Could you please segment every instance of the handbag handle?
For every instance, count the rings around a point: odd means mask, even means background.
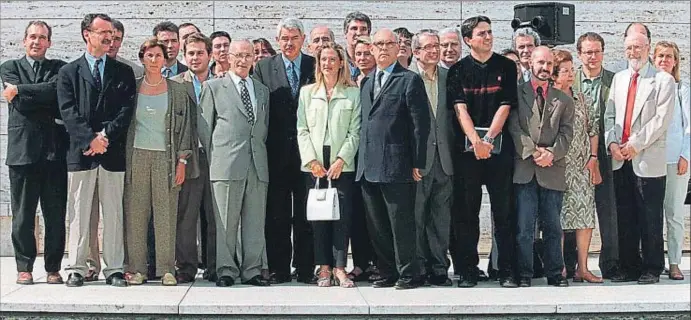
[[[319,190],[319,182],[320,178],[317,178],[315,182],[315,186],[314,189]],[[331,189],[332,187],[332,180],[329,178],[327,178],[328,182],[328,188]]]

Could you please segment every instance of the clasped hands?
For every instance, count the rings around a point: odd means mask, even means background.
[[[488,142],[484,140],[479,140],[471,146],[471,148],[474,152],[476,159],[480,160],[483,159],[487,159],[491,157],[491,151],[493,150],[494,146],[493,144]]]
[[[105,153],[109,144],[109,141],[102,133],[98,132],[95,137],[91,142],[88,150],[83,153],[86,156],[93,156]]]
[[[2,96],[8,101],[6,102],[11,102],[18,93],[18,89],[16,85],[11,84],[7,82],[4,82],[4,87],[5,87],[2,93]]]
[[[613,142],[609,146],[610,152],[614,160],[619,161],[631,160],[639,153],[635,149],[630,143],[618,144]]]
[[[543,147],[537,147],[535,152],[532,154],[534,163],[541,167],[551,167],[553,164],[554,156],[552,152]]]
[[[339,178],[343,170],[344,162],[341,158],[337,158],[327,171],[318,160],[313,160],[309,163],[309,167],[313,176],[318,178],[322,178],[326,176],[328,179],[335,180]]]

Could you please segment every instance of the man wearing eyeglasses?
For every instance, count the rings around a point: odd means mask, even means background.
[[[320,25],[314,27],[310,33],[310,38],[308,46],[308,51],[312,56],[316,56],[316,53],[324,44],[334,42],[334,36],[333,31],[326,26]]]
[[[415,205],[415,213],[417,241],[417,252],[421,273],[427,282],[433,285],[442,286],[451,286],[452,282],[448,277],[448,264],[446,256],[449,240],[450,213],[453,190],[453,164],[451,150],[453,141],[452,120],[453,116],[447,108],[446,85],[447,70],[438,66],[440,54],[439,36],[435,30],[424,29],[412,37],[412,46],[415,60],[409,69],[419,74],[423,81],[429,102],[429,108],[431,116],[431,130],[427,141],[426,166],[421,172],[423,179],[417,185]]]

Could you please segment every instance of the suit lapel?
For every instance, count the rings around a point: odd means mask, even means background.
[[[264,101],[266,100],[265,93],[263,90],[259,89],[259,86],[255,85],[260,82],[257,78],[250,76],[254,84],[255,98],[257,102],[257,110],[256,112],[257,114],[255,118],[260,120],[261,116],[259,115],[264,113],[266,107],[263,102]]]
[[[187,93],[191,99],[197,103],[197,99],[196,94],[194,87],[193,80],[193,75],[191,71],[188,71],[183,74],[182,78],[186,88]]]
[[[24,76],[28,79],[32,79],[35,83],[37,75],[35,74],[33,70],[33,66],[30,65],[29,61],[25,58],[20,59],[19,64],[20,69],[24,74]]]
[[[535,100],[535,96],[533,92],[532,87],[529,83],[527,84],[524,83],[522,86],[523,90],[522,96],[525,101],[525,106],[529,108],[530,114],[528,120],[528,124],[530,135],[532,140],[537,143],[539,141],[541,130],[541,124],[542,120]]]
[[[312,63],[308,62],[308,58],[305,54],[301,54],[300,79],[299,77],[300,88],[301,87],[310,82],[311,75],[314,71],[314,67]]]
[[[635,99],[633,112],[631,122],[631,124],[635,123],[642,110],[643,106],[647,100],[652,91],[655,87],[655,70],[648,64],[647,69],[644,75],[642,73],[639,77]]]
[[[115,64],[115,60],[110,58],[106,55],[104,55],[105,61],[103,80],[103,87],[102,89],[104,93],[111,84],[112,82],[115,77],[115,74],[117,71]]]
[[[290,83],[289,83],[287,74],[284,62],[282,56],[282,54],[278,54],[273,58],[274,78],[276,79],[280,79],[281,83],[282,82],[281,86],[285,86],[290,87]]]
[[[245,117],[249,117],[249,116],[242,100],[241,95],[232,79],[228,76],[223,78],[223,86],[228,89],[226,90],[229,94],[231,99],[235,99],[236,103],[230,103],[237,107]]]
[[[446,88],[446,82],[447,72],[444,68],[437,66],[437,99],[438,101],[436,110],[437,118],[441,118],[445,117],[446,109],[447,109],[446,102],[447,97],[446,96],[447,93]]]
[[[96,85],[88,63],[85,57],[83,55],[79,60],[78,64],[79,66],[79,73],[81,77],[85,80],[94,88],[96,88]]]
[[[380,101],[383,94],[388,88],[395,80],[395,78],[400,77],[400,73],[404,67],[400,66],[396,61],[394,67],[391,73],[387,78],[385,82],[380,86],[382,86],[377,97],[374,99],[373,104],[372,111],[373,111],[377,108],[379,104],[378,102]],[[374,73],[372,74],[376,74],[376,68]]]

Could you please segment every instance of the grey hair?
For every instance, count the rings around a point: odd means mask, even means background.
[[[373,40],[377,33],[384,30],[388,30],[392,32],[395,38],[395,42],[397,43],[400,41],[399,37],[397,33],[393,32],[393,30],[388,28],[382,28],[380,29],[379,29],[372,34],[371,39],[372,43],[374,43],[374,40]]]
[[[311,30],[317,29],[315,28],[323,27],[327,28],[328,32],[332,42],[335,42],[335,36],[333,32],[328,26],[322,25],[317,25]],[[310,43],[313,39],[311,37],[311,31],[310,34]]]
[[[512,48],[516,50],[516,46],[515,42],[518,37],[532,37],[534,41],[534,44],[536,47],[541,45],[541,40],[539,35],[536,31],[529,27],[524,27],[518,29],[513,32],[512,37]]]
[[[287,17],[289,18],[285,18],[280,21],[277,27],[277,31],[276,38],[280,37],[280,33],[282,29],[298,29],[301,35],[304,35],[304,28],[302,23],[299,19],[292,17]]]
[[[425,29],[421,30],[413,36],[411,45],[413,50],[421,48],[420,47],[420,37],[425,35],[435,37],[439,40],[439,34],[436,30],[428,29]]]
[[[456,35],[460,42],[462,39],[461,34],[459,29],[454,27],[447,27],[449,28],[445,28],[439,31],[438,34],[440,37],[446,34],[452,33]]]

